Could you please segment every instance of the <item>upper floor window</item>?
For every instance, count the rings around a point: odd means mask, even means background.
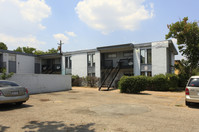
[[[90,53],[87,55],[88,61],[88,67],[94,67],[95,65],[95,54],[94,53]]]
[[[115,53],[109,53],[107,56],[107,58],[116,58],[117,56],[117,54]]]
[[[141,49],[140,52],[140,58],[141,64],[151,64],[152,60],[151,49]]]
[[[133,51],[127,51],[129,52],[124,52],[123,55],[125,57],[132,57],[133,55]]]
[[[151,49],[147,49],[147,64],[151,64],[152,58],[151,53]]]
[[[145,57],[146,59],[145,53],[145,49],[141,49],[140,54],[141,64],[145,64]]]
[[[65,58],[65,67],[69,69],[71,69],[72,65],[71,56],[69,56]]]

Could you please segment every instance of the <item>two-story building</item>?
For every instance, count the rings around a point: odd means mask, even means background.
[[[113,81],[119,80],[120,77],[124,75],[140,75],[153,76],[159,74],[174,73],[174,56],[178,54],[176,48],[171,40],[165,40],[167,41],[148,42],[150,43],[132,44],[132,43],[116,45],[99,47],[95,49],[75,51],[71,52],[64,52],[61,54],[55,54],[37,55],[21,53],[12,51],[4,50],[0,50],[0,67],[5,67],[8,72],[21,73],[44,74],[48,74],[77,75],[81,77],[89,76],[93,76],[101,78],[101,80],[105,80],[110,83]]]

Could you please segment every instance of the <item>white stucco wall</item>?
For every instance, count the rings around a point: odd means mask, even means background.
[[[35,57],[31,56],[20,55],[16,55],[16,73],[21,74],[31,73],[35,73]]]
[[[167,73],[167,55],[168,41],[160,41],[158,42],[152,42],[152,76],[156,75],[157,74],[163,74]]]
[[[81,77],[83,77],[87,76],[87,53],[82,53],[78,54],[74,54],[71,56],[72,64],[72,75],[77,75]]]
[[[70,90],[71,88],[71,76],[69,75],[56,75],[32,74],[15,74],[8,80],[14,81],[18,84],[28,89],[29,93],[32,94],[41,93],[50,92],[59,91]]]
[[[95,73],[96,77],[101,77],[101,59],[100,52],[98,51],[96,52],[95,53]]]
[[[134,66],[134,75],[137,76],[135,75],[140,75],[140,48],[134,48],[133,54]]]

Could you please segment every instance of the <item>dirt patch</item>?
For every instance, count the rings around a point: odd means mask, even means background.
[[[68,93],[78,93],[80,92],[76,91],[70,90],[72,91],[68,91]]]
[[[40,101],[44,102],[49,101],[51,100],[49,99],[40,99]]]
[[[145,113],[150,111],[150,109],[146,106],[144,106],[136,104],[110,104],[106,105],[101,105],[93,107],[90,108],[90,111],[93,111],[99,114],[100,115],[107,115],[105,116],[117,115],[121,116],[122,115],[135,115]]]

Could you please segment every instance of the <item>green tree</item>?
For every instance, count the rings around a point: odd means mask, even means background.
[[[184,17],[182,22],[181,20],[176,22],[177,23],[173,23],[169,25],[168,24],[169,32],[166,36],[166,39],[173,38],[177,39],[177,42],[180,53],[187,58],[188,62],[189,64],[190,62],[190,69],[189,74],[192,75],[192,70],[196,68],[198,66],[199,58],[199,27],[197,22],[188,22],[188,17]]]
[[[186,60],[183,59],[179,62],[181,63],[175,64],[175,68],[179,70],[181,72],[178,74],[185,74],[189,73],[190,69],[190,63]]]
[[[6,45],[7,44],[5,44],[2,42],[0,42],[0,49],[7,50],[8,49]]]
[[[12,50],[18,52],[23,52],[23,49],[20,47],[16,48],[18,49]]]
[[[28,47],[23,47],[23,49],[24,53],[28,53],[33,54],[36,49],[32,47],[30,47],[26,46]]]
[[[47,49],[49,50],[45,53],[50,54],[57,53],[58,51],[58,49],[51,48],[53,49]]]
[[[40,50],[37,50],[33,53],[36,55],[40,55],[47,54],[45,52]]]
[[[36,50],[36,49],[32,47],[27,47],[29,46],[25,47],[19,47],[13,51],[26,53],[33,54]]]

